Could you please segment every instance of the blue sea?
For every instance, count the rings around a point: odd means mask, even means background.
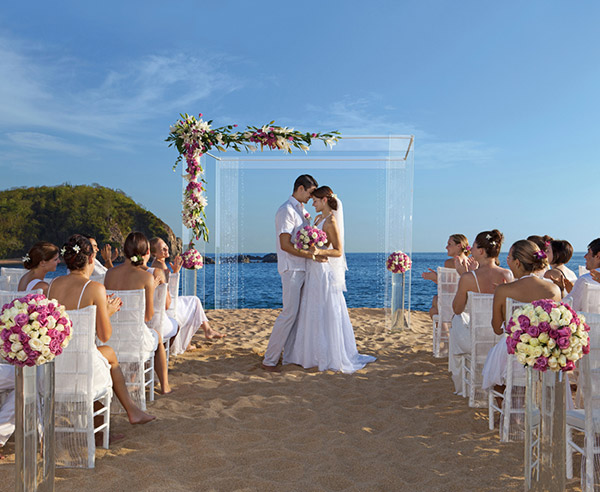
[[[386,255],[379,253],[347,253],[347,290],[345,294],[347,305],[352,308],[363,307],[380,308],[384,306],[385,288],[380,268],[384,263]],[[237,308],[281,308],[281,283],[276,263],[239,263],[238,267],[237,280]],[[433,282],[424,280],[420,275],[429,268],[435,269],[443,264],[447,257],[444,253],[414,253],[412,257],[413,263],[411,274],[411,310],[427,311],[431,305],[431,300],[438,288]],[[214,284],[215,272],[215,264],[206,264],[198,280],[198,291],[205,307],[212,310],[215,306]],[[568,265],[577,275],[579,265],[585,265],[584,252],[574,254]],[[56,273],[48,276],[62,275],[66,273],[65,265],[60,264]],[[508,268],[506,262],[506,254],[502,254],[500,258],[501,266]],[[203,297],[201,293],[203,281],[206,287]]]

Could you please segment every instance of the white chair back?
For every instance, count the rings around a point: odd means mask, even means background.
[[[0,290],[9,291],[15,289],[13,289],[10,276],[0,276]]]
[[[589,313],[600,313],[600,284],[596,283],[589,283],[587,282],[583,284],[583,289],[581,301],[581,311]]]
[[[165,317],[167,317],[166,308],[166,300],[168,285],[166,284],[162,284],[155,288],[153,303],[154,305],[154,314],[152,318],[148,323],[148,326],[162,335],[164,335]]]
[[[24,268],[4,267],[0,267],[0,275],[9,279],[4,281],[5,287],[2,287],[3,290],[18,290],[18,285],[22,276],[29,271]]]
[[[108,437],[110,416],[109,412],[112,395],[112,386],[110,382],[102,389],[94,388],[94,362],[97,349],[95,344],[96,332],[96,306],[89,306],[82,309],[67,312],[72,322],[72,339],[62,354],[55,359],[55,420],[56,442],[56,461],[58,466],[93,468],[95,463],[95,433],[102,430],[104,434],[104,447],[108,447]],[[94,414],[104,416],[104,423],[95,429],[94,422]],[[102,401],[101,411],[94,412],[94,400]]]
[[[483,407],[487,406],[488,394],[482,388],[483,377],[482,376],[482,370],[489,351],[500,340],[501,336],[495,334],[491,326],[493,303],[493,294],[489,294],[468,292],[467,311],[469,314],[469,327],[471,335],[470,373],[469,392],[469,406],[474,407]]]
[[[90,280],[103,284],[104,284],[105,274],[96,274],[90,276]]]
[[[438,267],[437,272],[437,282],[438,292],[437,296],[438,312],[433,321],[433,353],[434,357],[444,357],[448,355],[449,332],[453,314],[452,304],[457,288],[459,277],[458,272],[454,269],[442,267]]]
[[[171,297],[171,303],[167,313],[171,318],[177,319],[176,312],[177,314],[177,306],[179,294],[179,285],[180,273],[179,272],[175,273],[171,273],[169,276],[168,285],[168,290]]]
[[[144,323],[146,306],[144,289],[107,291],[108,296],[113,294],[121,299],[123,303],[120,310],[111,317],[112,335],[108,343],[112,347],[116,354],[126,381],[127,388],[132,399],[139,407],[145,410],[146,406],[144,364],[149,359],[153,362],[153,354],[145,354],[143,350],[144,330],[148,330]],[[122,411],[121,405],[115,400],[113,404],[113,411]],[[153,391],[153,380],[150,390]],[[153,379],[153,371],[149,374]]]
[[[585,274],[589,273],[589,271],[585,266],[579,265],[578,270],[578,276],[580,277]]]

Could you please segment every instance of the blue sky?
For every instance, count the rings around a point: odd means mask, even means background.
[[[593,1],[567,2],[549,1],[509,2],[387,1],[309,1],[300,3],[282,2],[272,5],[241,1],[117,2],[3,2],[0,11],[0,187],[95,183],[121,189],[179,231],[181,178],[170,170],[176,155],[163,141],[179,112],[203,113],[218,124],[260,125],[271,121],[309,131],[339,130],[345,135],[415,134],[414,251],[442,251],[449,233],[463,232],[472,240],[478,231],[499,227],[509,243],[533,233],[568,239],[579,252],[599,234],[595,212],[599,160],[600,65],[598,61],[600,4]],[[345,191],[347,229],[358,230],[369,221],[374,210],[368,198],[378,189],[351,190],[357,174],[324,175],[333,188]],[[290,192],[257,175],[248,178],[248,188],[283,201]],[[244,241],[249,251],[273,251],[273,238],[263,233]],[[270,228],[274,212],[249,195],[245,198],[256,205],[253,219]],[[372,251],[368,234],[356,234],[348,244],[349,251]],[[254,223],[246,218],[248,235]]]

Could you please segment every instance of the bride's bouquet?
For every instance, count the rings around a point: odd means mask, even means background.
[[[72,337],[72,323],[64,307],[55,300],[50,300],[40,294],[30,294],[24,297],[16,299],[4,305],[0,313],[0,355],[10,364],[22,367],[40,365],[50,361],[62,353],[69,343]]]
[[[524,365],[543,372],[549,369],[553,371],[569,371],[575,369],[575,362],[590,351],[589,328],[583,316],[577,313],[567,304],[546,299],[532,302],[514,310],[506,328],[507,337],[506,341],[509,354],[515,354],[519,362]]]
[[[294,247],[300,250],[307,250],[312,246],[323,247],[327,242],[327,236],[325,232],[318,228],[307,225],[298,230],[293,241]]]

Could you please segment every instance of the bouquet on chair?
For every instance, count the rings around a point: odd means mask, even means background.
[[[412,262],[409,256],[401,251],[397,251],[390,254],[386,262],[387,269],[393,273],[404,273],[412,268]]]
[[[50,300],[41,294],[30,294],[5,304],[0,312],[0,355],[9,363],[20,367],[40,365],[50,361],[65,349],[72,337],[72,323],[67,313],[66,308],[55,300]]]
[[[575,369],[575,362],[590,352],[590,342],[588,333],[590,329],[582,315],[578,314],[567,304],[546,299],[535,301],[515,309],[505,329],[507,336],[506,340],[508,353],[516,355],[518,361],[524,365],[543,372],[549,369],[556,372],[561,371],[569,371]]]
[[[307,225],[297,231],[293,243],[295,248],[301,250],[307,250],[312,246],[323,247],[327,242],[327,236],[325,232],[320,229]]]

